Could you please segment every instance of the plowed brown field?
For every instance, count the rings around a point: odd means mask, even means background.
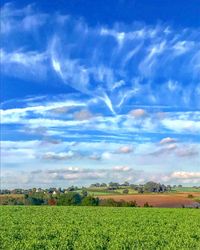
[[[139,206],[144,206],[144,203],[148,202],[148,204],[153,206],[154,207],[176,208],[185,206],[186,207],[194,207],[198,205],[198,203],[193,200],[194,199],[188,198],[188,194],[192,194],[195,197],[200,197],[200,192],[190,193],[184,192],[186,193],[168,194],[144,194],[124,195],[115,195],[97,196],[101,199],[107,199],[111,198],[117,201],[123,200],[128,201],[136,201]]]

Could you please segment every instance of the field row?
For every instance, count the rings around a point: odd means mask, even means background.
[[[120,208],[98,207],[54,207],[46,206],[24,207],[18,206],[14,207],[8,206],[0,207],[1,219],[0,233],[1,241],[0,249],[6,250],[19,249],[58,249],[62,250],[71,249],[83,250],[106,249],[118,250],[125,249],[142,249],[149,250],[162,249],[200,250],[200,214],[199,209],[178,209],[138,208]]]

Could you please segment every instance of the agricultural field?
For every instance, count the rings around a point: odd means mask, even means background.
[[[0,205],[3,205],[6,200],[15,200],[19,202],[23,202],[24,200],[24,195],[22,194],[0,194]]]
[[[168,249],[179,250],[187,249],[200,250],[200,213],[198,209],[170,209],[148,208],[122,208],[100,207],[82,207],[78,206],[74,207],[30,206],[29,207],[17,206],[0,206],[1,217],[0,224],[0,249],[4,250],[33,249],[74,249],[81,250],[108,249],[112,250],[131,249],[152,249]]]
[[[125,201],[136,201],[136,202],[139,206],[143,206],[146,202],[154,207],[167,208],[173,208],[190,207],[194,207],[199,206],[200,194],[200,193],[194,192],[195,193],[189,192],[186,192],[182,193],[174,193],[156,194],[158,193],[151,194],[153,193],[145,194],[131,194],[125,195],[121,194],[117,195],[108,195],[106,196],[102,195],[98,195],[99,199],[113,199],[116,201],[124,200]],[[191,196],[192,198],[189,197]]]
[[[87,189],[88,194],[91,195],[95,196],[102,195],[102,196],[105,195],[116,195],[123,194],[123,190],[125,190],[121,188],[121,189],[112,190],[108,190],[99,188],[94,189],[95,188],[91,189]],[[129,192],[129,194],[137,194],[138,192],[130,188],[128,188]]]
[[[200,207],[200,192],[177,192],[155,193],[146,193],[140,194],[136,192],[131,192],[128,194],[124,194],[119,191],[115,192],[106,190],[90,189],[92,190],[87,191],[88,195],[92,195],[93,197],[97,197],[101,200],[114,199],[112,200],[119,201],[132,202],[136,201],[137,205],[143,207],[146,202],[153,207],[168,208],[196,207]],[[5,194],[0,196],[0,205],[21,205],[25,204],[25,198],[23,194]],[[82,194],[82,190],[78,190],[78,193]]]
[[[200,188],[198,187],[175,187],[177,188],[173,188],[172,191],[179,192],[196,192],[200,193]]]

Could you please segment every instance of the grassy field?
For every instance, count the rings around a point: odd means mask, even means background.
[[[200,192],[200,188],[188,187],[177,187],[171,191],[180,192]]]
[[[1,221],[0,232],[0,249],[6,250],[13,249],[64,249],[90,250],[99,249],[110,249],[114,250],[129,249],[174,249],[187,249],[200,250],[200,213],[198,209],[172,209],[144,208],[123,208],[89,207],[58,207],[42,206],[38,207],[8,206],[0,206]]]
[[[96,189],[97,190],[93,189],[95,190],[88,190],[88,194],[91,195],[95,196],[102,195],[102,196],[105,195],[105,196],[109,195],[113,194],[111,195],[116,195],[123,194],[123,189],[117,189],[113,191],[104,190]],[[137,194],[138,192],[132,189],[127,189],[129,190],[129,194]],[[126,195],[125,193],[124,195]]]

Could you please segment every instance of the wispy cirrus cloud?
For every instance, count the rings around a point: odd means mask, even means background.
[[[37,128],[41,124],[46,128],[46,132],[54,127],[56,136],[56,131],[64,136],[67,132],[64,128],[79,130],[80,133],[90,131],[106,133],[107,137],[110,134],[116,134],[120,137],[119,132],[121,135],[129,133],[148,133],[153,134],[155,133],[163,135],[173,134],[197,135],[200,128],[200,115],[198,111],[177,112],[173,111],[162,112],[162,118],[156,110],[154,112],[143,109],[135,109],[124,115],[115,115],[115,116],[103,114],[103,109],[101,113],[93,112],[94,106],[98,108],[98,104],[94,104],[90,99],[84,102],[68,99],[68,101],[63,100],[52,102],[45,102],[37,104],[33,104],[30,106],[20,108],[2,109],[1,112],[1,122],[6,125],[13,124],[19,125],[23,127],[30,128],[30,130]],[[159,144],[166,144],[164,143],[175,141],[175,139],[167,137]]]
[[[12,4],[7,4],[2,7],[3,20],[2,18],[3,36],[15,38],[15,34],[14,30],[21,26],[20,32],[22,32],[25,39],[17,42],[15,48],[9,43],[3,44],[2,51],[2,64],[5,69],[3,72],[9,71],[9,67],[16,66],[15,75],[19,77],[28,77],[32,75],[40,73],[48,78],[47,71],[51,71],[58,75],[62,83],[85,95],[96,98],[104,103],[113,114],[122,110],[125,104],[129,105],[135,102],[154,105],[160,104],[181,105],[187,106],[192,104],[199,107],[199,95],[196,89],[199,84],[199,67],[200,63],[198,38],[200,34],[200,30],[196,29],[186,28],[182,30],[165,24],[160,24],[156,26],[150,26],[143,24],[136,24],[128,25],[115,24],[112,28],[103,26],[91,27],[82,19],[75,20],[73,17],[56,14],[50,17],[48,14],[39,12],[35,10],[34,6],[30,5],[22,9],[16,9]],[[35,50],[30,50],[27,45],[31,38],[29,32],[33,28],[37,30],[37,36],[41,37],[46,29],[46,38],[43,42],[42,51],[41,46],[36,43]],[[58,28],[49,31],[48,26],[52,24]],[[175,73],[174,68],[180,69]]]
[[[41,78],[46,78],[47,73],[48,71],[48,67],[46,66],[48,58],[46,53],[44,52],[39,53],[35,51],[27,51],[29,52],[20,51],[20,49],[15,51],[9,52],[4,51],[4,49],[0,49],[1,66],[2,64],[1,69],[3,73],[10,75],[10,72],[12,72],[12,76],[13,75],[17,77],[28,78],[35,77],[36,75]]]
[[[4,4],[1,10],[1,70],[3,82],[7,83],[7,78],[15,79],[13,84],[17,85],[22,80],[33,88],[39,84],[46,84],[44,97],[42,91],[37,95],[27,96],[23,99],[17,97],[2,104],[1,117],[3,132],[3,138],[8,137],[2,143],[3,171],[8,170],[4,180],[10,178],[16,183],[15,176],[26,185],[32,179],[41,183],[56,183],[67,181],[74,183],[82,181],[87,182],[94,179],[99,181],[120,180],[128,180],[140,183],[149,180],[171,182],[197,183],[199,179],[194,177],[199,167],[200,95],[200,47],[199,40],[200,32],[199,28],[179,27],[167,23],[158,23],[154,25],[135,22],[131,24],[117,23],[108,26],[100,24],[91,26],[84,19],[58,13],[49,14],[38,10],[36,5],[30,5],[20,8],[12,4]],[[23,172],[24,179],[17,174],[17,170]],[[42,170],[37,171],[36,166]]]
[[[1,33],[4,35],[8,35],[13,32],[13,33],[24,32],[32,32],[45,24],[49,15],[44,13],[37,13],[34,9],[34,5],[32,4],[28,5],[23,8],[17,8],[11,3],[7,3],[1,7]]]

